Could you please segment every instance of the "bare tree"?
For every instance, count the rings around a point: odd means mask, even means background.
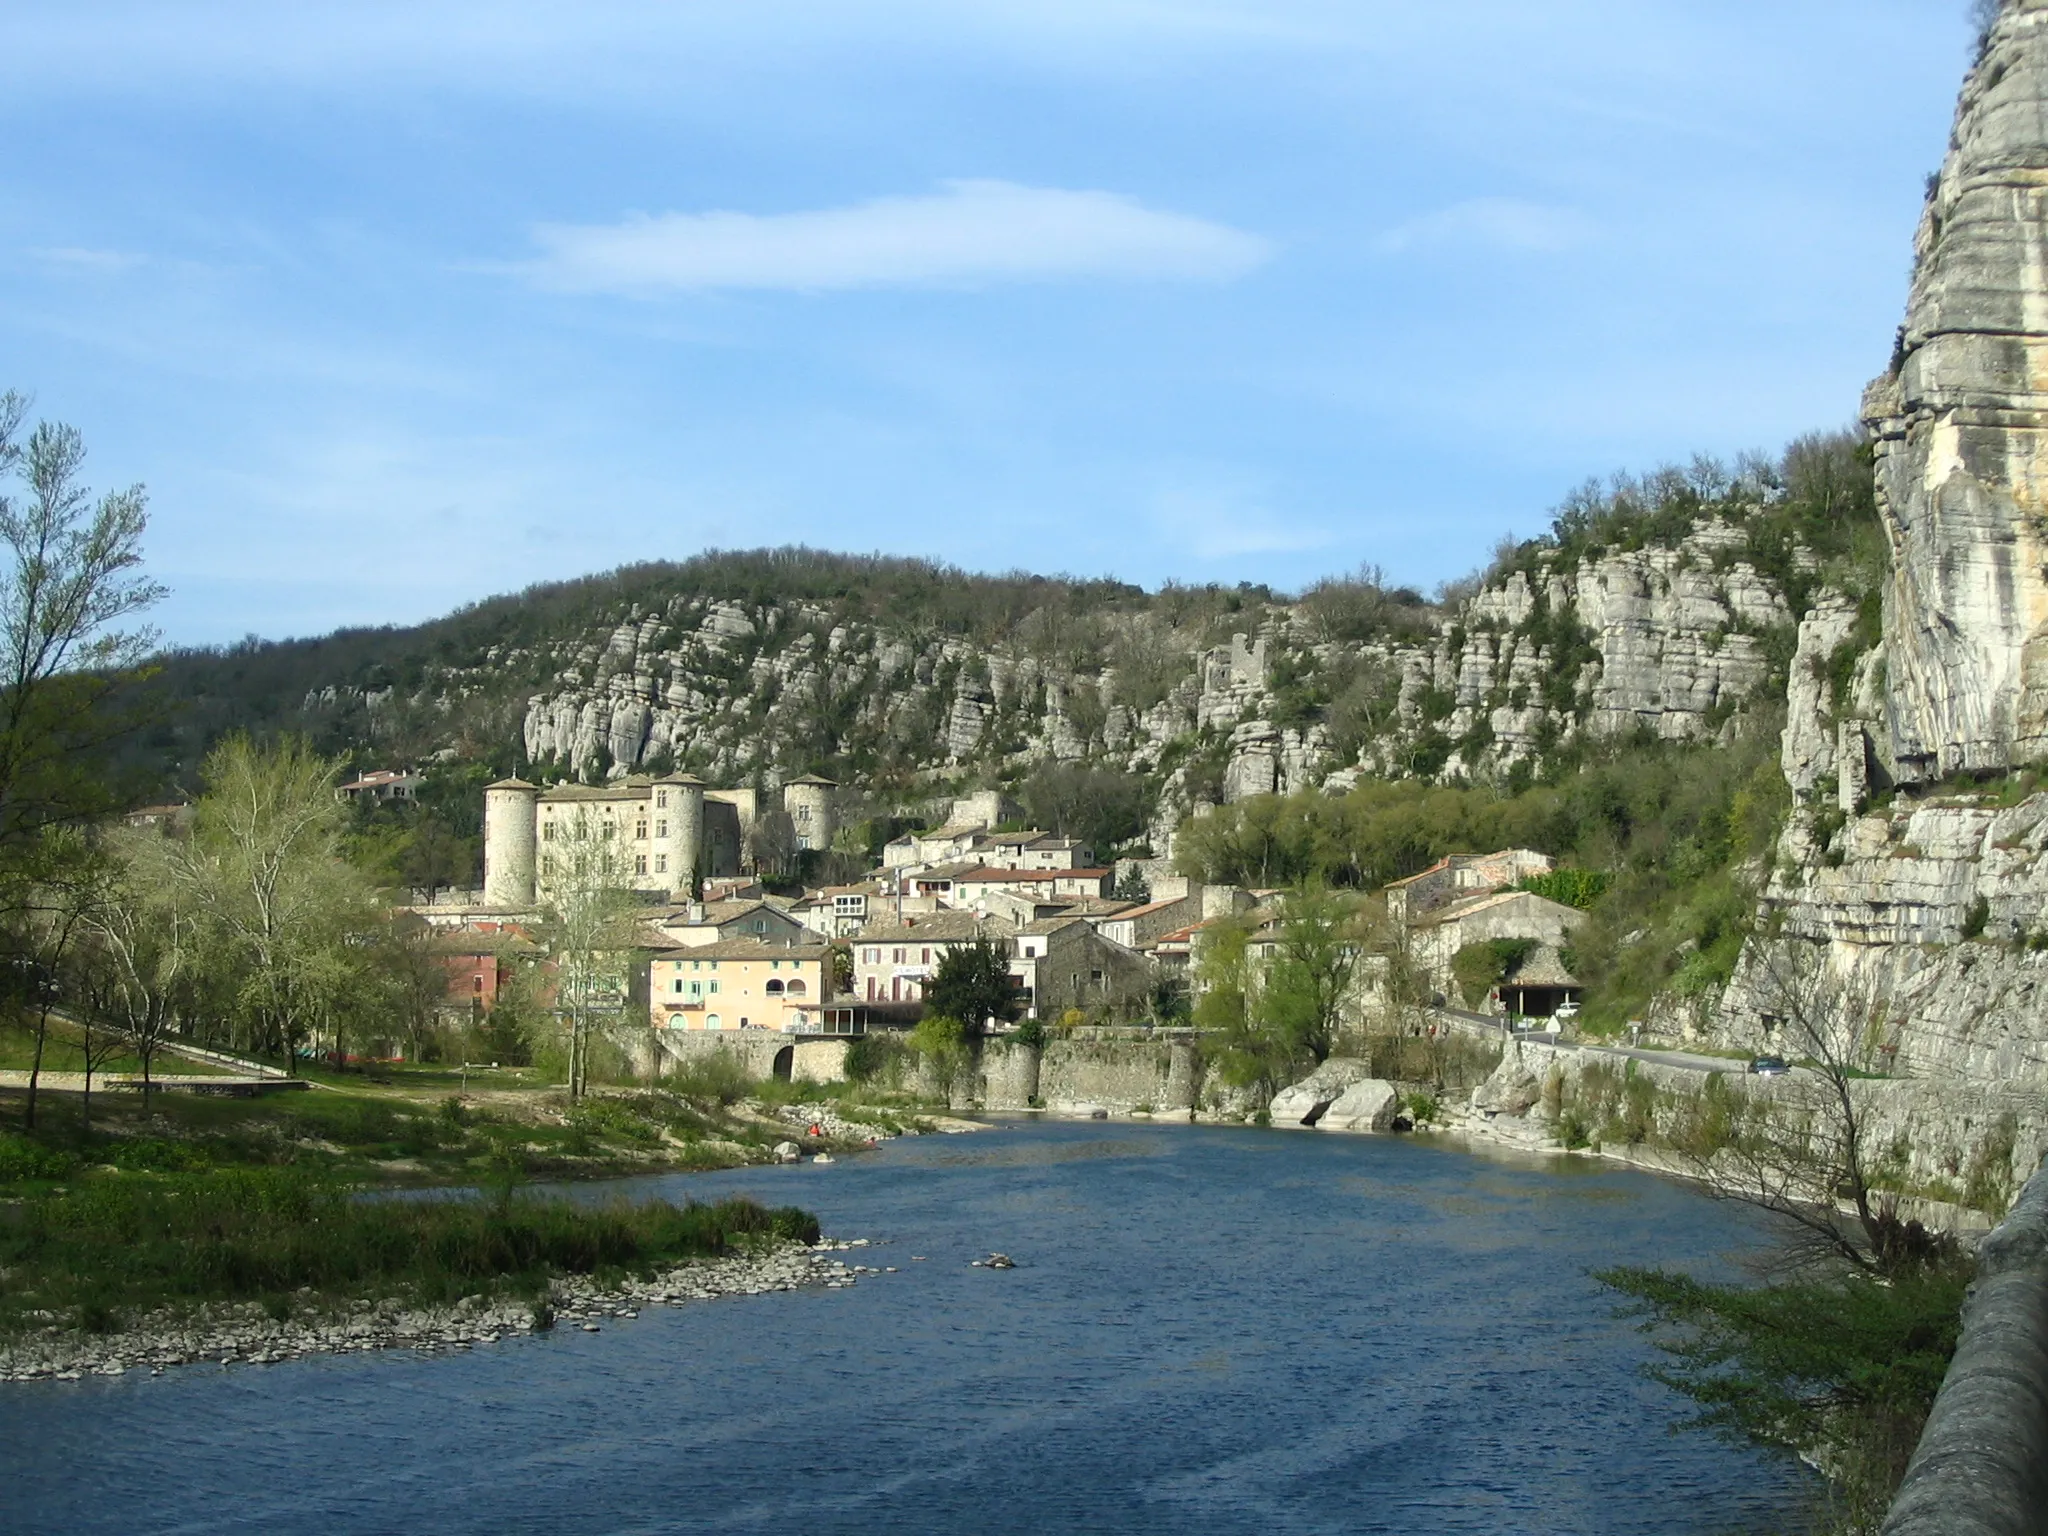
[[[196,933],[183,888],[171,866],[172,844],[158,833],[123,831],[106,840],[113,867],[105,896],[90,912],[89,1007],[114,1027],[134,1052],[141,1068],[145,1106],[154,1090],[153,1075],[156,1057],[176,1026],[178,1001],[193,964]]]
[[[1734,1094],[1714,1078],[1697,1102],[1692,1121],[1675,1140],[1701,1182],[1713,1192],[1768,1210],[1796,1232],[1795,1259],[1840,1261],[1861,1272],[1883,1276],[1925,1261],[1941,1250],[1940,1240],[1900,1214],[1901,1198],[1887,1148],[1874,1146],[1868,1106],[1857,1090],[1857,1080],[1874,1075],[1889,1015],[1883,999],[1862,979],[1832,973],[1821,947],[1782,940],[1762,952],[1759,979],[1772,1005],[1766,1016],[1777,1049],[1797,1064],[1787,1076],[1752,1080],[1748,1093]]]

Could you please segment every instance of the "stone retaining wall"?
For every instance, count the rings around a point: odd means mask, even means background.
[[[1981,1247],[1978,1276],[1965,1305],[1963,1335],[1883,1531],[1883,1536],[2035,1536],[2048,1529],[2048,1168],[2036,1173],[2006,1219]]]

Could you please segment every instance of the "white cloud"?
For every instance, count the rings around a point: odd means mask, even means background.
[[[821,290],[889,286],[953,286],[1088,277],[1224,280],[1241,275],[1268,259],[1272,245],[1259,237],[1199,218],[1152,209],[1116,193],[1028,187],[997,180],[958,180],[929,195],[884,197],[849,207],[766,216],[726,211],[636,215],[612,226],[542,225],[534,231],[545,256],[518,268],[541,286],[572,291],[649,294],[670,290],[737,289]]]
[[[1576,211],[1510,198],[1476,198],[1407,221],[1386,233],[1374,244],[1388,255],[1444,247],[1483,247],[1518,252],[1557,253],[1583,244],[1592,234],[1590,223]]]

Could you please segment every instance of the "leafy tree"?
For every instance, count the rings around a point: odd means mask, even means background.
[[[1515,972],[1537,946],[1532,939],[1493,939],[1480,941],[1462,946],[1452,959],[1451,970],[1463,1000],[1468,1008],[1481,1009],[1496,986]]]
[[[169,868],[183,908],[191,913],[201,963],[245,1047],[282,1056],[291,1069],[304,1042],[333,1032],[373,962],[369,943],[385,919],[368,882],[339,855],[344,812],[332,793],[340,765],[294,738],[264,749],[245,736],[233,736],[210,752],[204,768],[205,793],[195,802],[190,837],[173,847]]]
[[[1564,867],[1540,875],[1524,878],[1516,889],[1530,892],[1556,902],[1585,910],[1592,909],[1612,884],[1612,877],[1607,872]]]
[[[1116,880],[1111,893],[1116,900],[1147,904],[1151,901],[1151,889],[1140,868],[1135,864],[1130,864]]]
[[[41,422],[18,442],[28,401],[13,391],[0,396],[0,475],[21,485],[19,493],[0,492],[0,549],[9,567],[0,579],[0,861],[25,857],[47,829],[95,822],[119,807],[119,797],[106,770],[106,749],[137,722],[131,712],[112,708],[112,694],[154,641],[150,631],[122,627],[160,599],[164,589],[139,573],[147,500],[140,485],[93,500],[79,479],[85,453],[81,436],[69,426]]]
[[[1829,1478],[1838,1528],[1874,1533],[1883,1520],[1956,1347],[1969,1266],[1943,1262],[1881,1280],[1861,1275],[1748,1287],[1716,1284],[1657,1269],[1621,1268],[1599,1272],[1597,1279],[1631,1300],[1625,1311],[1642,1319],[1667,1361],[1647,1373],[1699,1406],[1690,1422],[1736,1440],[1790,1451],[1816,1460]]]
[[[1016,984],[1010,972],[1010,958],[1007,946],[994,940],[984,939],[953,946],[943,957],[923,993],[928,1010],[962,1023],[970,1037],[979,1036],[990,1022],[1008,1022],[1016,1017],[1019,1007]]]
[[[1287,896],[1279,926],[1277,950],[1268,968],[1259,1000],[1258,1018],[1275,1059],[1291,1067],[1301,1064],[1320,1065],[1333,1050],[1363,951],[1357,899],[1310,886]]]

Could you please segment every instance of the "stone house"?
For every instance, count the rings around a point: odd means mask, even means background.
[[[1548,1016],[1560,1003],[1578,998],[1580,985],[1564,968],[1559,955],[1587,914],[1578,909],[1526,891],[1504,890],[1477,894],[1436,909],[1409,925],[1409,941],[1412,956],[1431,978],[1433,987],[1450,996],[1455,990],[1452,961],[1468,945],[1495,940],[1520,940],[1535,947],[1522,963],[1529,979],[1519,982],[1513,974],[1502,984],[1501,993],[1516,992],[1490,1001],[1513,1011]]]
[[[1013,926],[968,912],[940,911],[929,914],[872,923],[853,939],[854,997],[865,1003],[904,1003],[921,1001],[927,983],[945,956],[957,947],[985,939],[1008,941]]]
[[[890,900],[878,883],[823,888],[807,895],[787,908],[788,915],[813,932],[828,938],[849,938],[855,936]]]
[[[1555,862],[1548,856],[1527,849],[1513,849],[1484,854],[1453,854],[1420,873],[1392,883],[1385,887],[1390,917],[1398,924],[1413,924],[1433,910],[1480,893],[1502,889],[1553,870]]]
[[[376,801],[415,800],[421,779],[417,773],[407,770],[374,770],[360,775],[351,781],[338,785],[335,790],[336,798],[350,802],[365,800]]]
[[[820,1001],[829,1001],[830,947],[821,943],[769,943],[750,937],[664,951],[647,962],[645,992],[650,1024],[659,1029],[805,1031]]]
[[[1131,949],[1143,949],[1164,935],[1186,928],[1204,917],[1202,896],[1198,890],[1191,894],[1155,901],[1091,919],[1099,932],[1112,941]]]
[[[1066,1010],[1104,1008],[1141,999],[1149,988],[1153,971],[1143,955],[1104,937],[1087,920],[1078,917],[1056,917],[1027,925],[1014,936],[1011,968],[1027,1018],[1056,1021]]]
[[[955,905],[973,908],[993,890],[1034,896],[1107,898],[1113,872],[1106,868],[1045,869],[1032,870],[976,866],[950,875],[951,894]]]
[[[794,942],[814,937],[798,919],[764,899],[739,901],[695,903],[665,909],[649,914],[650,925],[664,935],[669,945],[691,947],[744,938],[780,943]]]

